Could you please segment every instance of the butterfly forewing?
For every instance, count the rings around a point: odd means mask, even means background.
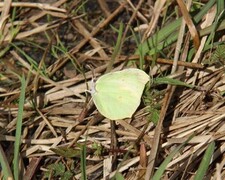
[[[112,120],[127,118],[131,117],[136,110],[140,103],[141,96],[143,92],[145,85],[149,79],[149,77],[144,71],[136,69],[127,69],[122,71],[114,72],[104,75],[97,80],[95,88],[96,92],[92,94],[95,105],[102,115]]]

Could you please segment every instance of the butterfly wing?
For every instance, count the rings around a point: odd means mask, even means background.
[[[114,120],[126,118],[130,118],[136,110],[140,104],[141,95],[142,95],[145,85],[149,79],[149,77],[143,70],[136,69],[130,68],[132,69],[126,69],[121,71],[109,73],[101,77],[97,80],[95,88],[96,92],[92,94],[93,100],[97,108],[101,114],[110,119]]]

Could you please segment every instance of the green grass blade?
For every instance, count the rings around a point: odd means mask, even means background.
[[[0,147],[0,162],[3,174],[4,175],[4,179],[13,179],[13,175],[11,171],[10,167],[8,163],[7,157],[5,156],[4,149],[3,151],[1,144]]]
[[[215,147],[215,143],[213,140],[209,145],[200,164],[200,165],[194,178],[194,180],[202,180],[204,177],[210,164],[210,161],[212,157]]]
[[[120,172],[116,172],[115,176],[115,180],[125,180],[123,176]]]
[[[207,4],[205,4],[201,11],[194,17],[194,21],[197,23],[202,20],[202,17],[206,15],[210,8],[214,5],[217,0],[209,0]]]
[[[224,4],[225,4],[224,0],[217,0],[217,14],[222,14],[220,13],[224,12]]]
[[[0,58],[1,58],[9,51],[11,46],[9,45],[7,46],[0,51]]]
[[[154,80],[154,84],[168,84],[173,85],[184,86],[189,88],[193,88],[196,86],[189,84],[188,84],[177,79],[173,79],[168,77],[163,77],[161,78],[155,78]]]
[[[21,83],[21,90],[19,100],[19,105],[17,118],[16,129],[16,138],[14,148],[14,153],[13,166],[14,178],[15,180],[19,180],[19,159],[21,139],[22,124],[23,114],[23,109],[25,98],[26,83],[25,78],[23,75],[20,79]]]
[[[17,51],[18,49],[19,54],[20,52],[25,58],[26,56],[27,61],[31,64],[29,65],[32,65],[36,71],[38,68],[38,63],[32,58],[27,54],[20,48],[16,45],[17,44],[12,43],[11,44]]]
[[[192,139],[194,135],[193,135],[189,137],[185,142],[178,146],[175,150],[171,152],[171,154],[167,157],[166,158],[163,162],[159,167],[157,171],[155,173],[152,179],[153,180],[159,180],[161,179],[164,172],[167,166],[171,161],[172,159],[181,149],[182,148],[186,145],[186,143]]]
[[[118,32],[118,36],[116,44],[112,55],[111,60],[108,65],[106,71],[107,73],[110,72],[115,61],[116,57],[120,52],[122,45],[121,39],[122,40],[124,26],[123,23],[120,23],[120,26]]]
[[[178,37],[178,32],[176,32],[180,26],[181,24],[182,19],[180,18],[168,24],[168,25],[164,27],[150,38],[142,44],[142,53],[144,54],[148,53],[150,55],[154,54],[156,50],[160,50],[167,45],[168,45],[176,41]],[[210,0],[201,10],[194,18],[194,22],[197,23],[198,23],[207,12],[214,4],[216,0]],[[135,54],[139,54],[139,49],[137,49]],[[155,43],[159,42],[158,43],[158,44]],[[156,46],[157,44],[157,48]]]
[[[224,13],[225,15],[224,6],[224,0],[217,0],[217,11],[215,19],[213,24],[212,25],[212,29],[210,34],[205,45],[206,46],[210,44],[211,42],[211,49],[213,46],[213,41],[216,34],[216,31],[224,19]]]
[[[138,34],[136,34],[132,28],[130,28],[134,39],[138,48],[137,49],[138,53],[140,57],[139,58],[139,68],[143,70],[143,66],[145,61],[144,58],[144,54],[141,52],[143,52],[142,48],[141,37],[140,33]]]
[[[47,73],[44,71],[43,67],[39,68],[38,65],[38,63],[30,56],[24,51],[13,43],[11,43],[12,46],[18,50],[18,52],[22,54],[26,59],[29,63],[29,64],[32,68],[33,69],[41,75],[41,76],[46,77],[47,77]]]
[[[82,176],[81,179],[83,180],[87,180],[86,167],[86,145],[87,144],[81,146],[81,172]]]

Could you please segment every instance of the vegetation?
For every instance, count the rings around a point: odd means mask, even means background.
[[[9,1],[0,2],[1,9],[0,28],[0,102],[0,151],[1,177],[5,179],[93,179],[181,179],[225,179],[224,163],[225,111],[225,76],[224,72],[225,56],[224,32],[225,28],[225,9],[223,0],[187,1],[186,5],[182,0],[172,1],[160,0],[156,1],[138,0],[115,1],[97,0],[59,1],[13,2]],[[111,121],[98,113],[87,90],[89,90],[93,79],[112,71],[118,71],[129,67],[141,69],[150,75],[150,82],[146,85],[141,104],[132,118],[115,121]]]

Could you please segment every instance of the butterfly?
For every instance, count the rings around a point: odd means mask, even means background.
[[[130,69],[125,69],[120,71],[108,73],[100,77],[92,87],[92,88],[89,92],[91,93],[94,103],[100,113],[107,118],[111,120],[117,120],[127,118],[131,118],[134,113],[137,109],[140,104],[142,94],[146,84],[149,80],[149,76],[143,70],[132,68],[128,68]]]

